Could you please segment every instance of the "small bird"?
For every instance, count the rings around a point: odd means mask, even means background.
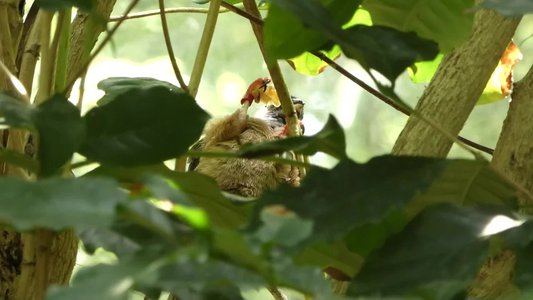
[[[225,151],[234,152],[238,151],[243,144],[252,144],[286,138],[288,131],[285,117],[279,103],[275,89],[269,85],[270,79],[261,77],[252,83],[241,100],[242,106],[231,115],[221,118],[212,120],[208,122],[204,131],[204,137],[193,146],[192,150],[211,152],[221,152]],[[188,170],[198,172],[214,178],[221,190],[246,197],[258,197],[266,190],[274,188],[282,182],[297,184],[299,180],[297,168],[274,162],[256,159],[234,158],[194,158],[189,160]],[[249,117],[247,113],[250,106],[254,102],[268,103],[265,118],[257,118]],[[300,124],[303,116],[304,101],[296,97],[292,98]]]

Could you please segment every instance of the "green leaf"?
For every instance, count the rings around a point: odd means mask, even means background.
[[[533,277],[533,270],[532,272],[533,264],[533,246],[531,243],[529,246],[514,252],[516,253],[516,267],[513,278],[514,283],[521,289],[531,288],[531,284]]]
[[[393,0],[365,0],[362,5],[371,15],[373,24],[391,27],[405,32],[414,31],[421,37],[435,41],[439,44],[440,48],[445,54],[458,46],[465,41],[470,33],[473,23],[473,13],[464,13],[474,6],[474,0],[405,0],[401,1]]]
[[[27,155],[23,154],[13,151],[0,148],[0,161],[6,162],[23,168],[29,171],[34,172],[38,172],[38,161],[27,156]]]
[[[493,215],[485,213],[469,208],[462,208],[449,205],[440,205],[429,208],[411,222],[403,232],[388,240],[384,247],[369,257],[358,274],[351,283],[348,290],[348,295],[352,296],[373,295],[377,294],[399,296],[405,293],[423,295],[431,299],[435,299],[436,295],[445,295],[452,296],[463,291],[476,276],[477,272],[487,256],[489,241],[479,235]],[[439,297],[439,299],[454,299],[451,297]]]
[[[284,58],[291,58],[301,54],[306,51],[317,49],[327,42],[326,38],[322,36],[320,32],[307,28],[296,18],[292,15],[276,5],[271,4],[268,15],[265,20],[264,31],[266,53],[271,56],[279,59]]]
[[[267,210],[263,210],[261,213],[260,218],[263,224],[253,235],[258,240],[263,243],[273,243],[288,247],[293,247],[309,237],[312,232],[313,222],[309,220],[303,220],[294,214],[279,214],[273,213]]]
[[[373,69],[379,72],[386,77],[394,84],[395,79],[408,67],[419,61],[430,60],[434,59],[437,55],[439,51],[436,44],[428,40],[422,39],[412,32],[405,33],[386,27],[374,25],[374,26],[357,25],[346,29],[343,33],[348,37],[345,44],[341,44],[341,47],[346,56],[355,59],[367,70]]]
[[[291,150],[306,155],[313,155],[318,152],[322,152],[330,155],[336,158],[341,159],[346,158],[346,145],[344,131],[336,119],[331,114],[326,124],[318,133],[313,136],[307,136],[291,137],[286,139],[258,144],[243,145],[239,153],[240,156],[250,158],[279,154]]]
[[[166,87],[149,85],[136,88],[132,88],[125,92],[117,94],[114,100],[105,105],[95,108],[88,112],[84,119],[87,125],[87,137],[79,152],[89,159],[105,164],[117,166],[134,166],[151,164],[163,161],[180,155],[186,152],[189,146],[198,139],[209,116],[195,103],[193,98],[178,88],[170,89]]]
[[[83,10],[89,11],[94,7],[95,1],[93,0],[36,0],[37,5],[41,8],[48,10],[54,11],[58,11],[66,9],[73,7],[77,7]]]
[[[504,243],[504,245],[510,248],[516,256],[516,261],[513,280],[516,286],[523,290],[531,289],[531,285],[533,277],[533,220],[528,218],[521,224],[515,222],[516,227],[510,229],[500,233],[498,235]],[[524,298],[516,298],[519,299],[529,299],[526,297]]]
[[[340,45],[345,55],[356,60],[368,71],[373,69],[383,74],[393,83],[398,75],[407,67],[420,60],[432,60],[438,53],[438,48],[433,42],[419,38],[414,33],[404,33],[381,26],[372,26],[356,25],[345,29],[341,28],[342,24],[348,22],[357,8],[358,3],[343,1],[350,4],[354,9],[345,21],[339,24],[331,15],[327,9],[317,0],[274,0],[273,4],[277,5],[288,13],[294,14],[302,24],[321,33],[326,39]],[[278,58],[284,58],[283,55],[272,54]],[[307,48],[303,50],[316,50]],[[291,55],[294,56],[303,51]],[[344,7],[345,12],[348,7]]]
[[[319,242],[305,248],[299,254],[295,255],[295,262],[302,265],[311,265],[323,268],[330,267],[340,270],[349,276],[353,276],[358,271],[362,264],[363,259],[360,255],[349,250],[344,242],[340,240],[337,241]]]
[[[529,14],[533,12],[533,2],[529,0],[508,0],[504,1],[500,0],[486,0],[482,2],[481,1],[480,6],[487,9],[493,9],[497,11],[501,14],[507,16],[521,16],[525,14]]]
[[[30,129],[34,128],[34,125],[32,117],[32,108],[21,100],[14,97],[5,92],[0,92],[0,110],[1,124],[16,128],[26,128]]]
[[[156,174],[164,177],[172,181],[176,186],[178,190],[186,194],[190,202],[199,207],[205,210],[211,223],[218,227],[223,227],[236,228],[242,226],[247,221],[250,209],[250,203],[238,202],[233,202],[229,200],[222,194],[215,181],[211,178],[202,174],[194,172],[176,172],[169,169],[162,164],[153,166],[132,168],[127,168],[102,166],[87,174],[87,176],[111,176],[116,178],[121,181],[130,182],[142,182],[145,178],[147,174]]]
[[[292,68],[298,72],[305,75],[317,75],[323,72],[323,70],[329,65],[316,56],[308,52],[303,53],[290,59],[289,62]],[[341,53],[341,48],[336,44],[331,50],[327,51],[321,50],[322,53],[327,57],[333,60],[339,57]]]
[[[167,88],[170,90],[176,89],[177,87],[165,81],[158,80],[153,78],[141,77],[134,78],[130,77],[113,77],[102,80],[96,86],[106,94],[96,102],[100,106],[104,105],[116,99],[118,95],[119,95],[128,91],[135,88],[149,88],[158,86]]]
[[[497,175],[490,168],[486,162],[463,160],[448,160],[442,162],[446,164],[439,177],[434,179],[430,187],[417,195],[403,208],[392,211],[381,219],[355,229],[346,236],[346,242],[349,249],[365,256],[373,250],[382,246],[389,236],[398,232],[413,218],[421,211],[429,206],[441,203],[450,203],[463,206],[480,207],[516,208],[516,196],[514,190]]]
[[[0,181],[0,208],[0,223],[11,226],[18,230],[25,231],[40,228],[46,228],[54,230],[61,230],[67,228],[73,228],[79,231],[89,228],[104,228],[110,225],[115,216],[115,206],[126,199],[126,195],[120,191],[116,182],[111,180],[95,178],[77,179],[52,179],[35,182],[28,182],[17,178],[3,177]]]
[[[109,251],[114,253],[119,257],[125,255],[134,253],[142,248],[138,243],[137,243],[129,238],[110,229],[96,228],[92,228],[85,230],[79,234],[80,239],[83,243],[85,251],[93,255],[97,248],[101,247]]]
[[[249,218],[251,202],[233,202],[224,197],[214,180],[207,176],[194,172],[183,173],[170,171],[166,173],[166,177],[174,182],[178,188],[189,196],[190,201],[198,207],[202,208],[207,214],[213,226],[228,228],[237,228],[242,226]]]
[[[162,263],[153,257],[153,255],[139,255],[123,260],[115,265],[107,265],[101,264],[94,266],[81,269],[73,278],[71,283],[71,287],[63,287],[53,286],[49,288],[45,300],[69,300],[73,299],[82,300],[92,300],[96,299],[103,300],[123,300],[128,299],[128,293],[136,283],[143,283],[145,284],[153,282],[155,273]]]
[[[306,23],[306,19],[302,19],[295,13],[289,9],[286,4],[294,8],[292,1],[287,1],[280,0],[273,1],[264,25],[265,43],[265,47],[268,54],[277,58],[291,58],[301,54],[306,51],[317,50],[330,40],[317,29]],[[324,5],[322,13],[327,20],[331,27],[339,27],[348,22],[357,9],[361,1],[327,0],[312,0],[319,6]],[[307,4],[305,3],[294,4],[297,6]]]
[[[119,215],[121,218],[146,229],[155,234],[156,234],[169,241],[174,241],[174,233],[172,225],[168,217],[163,212],[147,202],[141,201],[134,201],[130,202],[126,202],[119,205]]]
[[[74,153],[80,146],[85,136],[85,125],[81,119],[79,110],[63,96],[58,94],[48,99],[33,111],[33,116],[34,122],[39,134],[39,140],[38,155],[40,163],[40,174],[43,176],[48,176],[53,174],[62,166],[69,161]]]
[[[192,260],[180,262],[163,267],[160,272],[157,281],[157,286],[164,290],[178,293],[184,289],[191,288],[199,292],[212,287],[219,290],[238,285],[242,285],[255,288],[265,286],[264,280],[256,274],[233,264],[217,260],[212,259],[202,262],[196,262]]]
[[[312,240],[332,240],[338,238],[356,227],[381,220],[391,211],[401,209],[417,194],[428,188],[431,184],[441,173],[447,164],[444,160],[416,157],[402,157],[384,156],[375,158],[364,164],[358,164],[349,160],[343,160],[331,170],[312,168],[300,187],[296,188],[285,185],[276,190],[265,193],[259,200],[255,208],[251,228],[257,229],[261,223],[259,216],[262,209],[274,205],[281,205],[294,212],[302,219],[314,221]]]
[[[416,63],[411,67],[409,69],[409,75],[411,79],[414,83],[429,83],[431,80],[442,60],[444,54],[439,54],[434,60],[430,61],[425,61]]]

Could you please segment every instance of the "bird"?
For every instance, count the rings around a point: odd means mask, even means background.
[[[227,116],[210,120],[206,125],[203,134],[203,138],[193,145],[190,150],[210,152],[237,152],[244,144],[253,144],[280,139],[287,137],[288,132],[286,119],[274,89],[269,78],[259,78],[252,83],[241,100],[241,107],[231,114]],[[189,158],[188,171],[195,171],[214,178],[221,190],[227,192],[245,197],[258,197],[267,190],[273,189],[283,182],[291,183],[296,186],[299,182],[298,169],[285,164],[257,159],[235,158],[202,158]],[[261,118],[248,117],[248,109],[253,102],[262,102],[267,104],[265,116]],[[305,102],[301,98],[291,97],[302,129],[304,129],[302,121]]]

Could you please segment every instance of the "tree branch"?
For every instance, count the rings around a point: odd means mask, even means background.
[[[408,116],[411,116],[411,111],[400,105],[398,103],[356,77],[334,61],[319,51],[313,51],[311,53],[325,62],[331,67],[342,75],[349,79],[369,93],[390,106]],[[222,6],[239,15],[259,25],[263,25],[265,21],[226,2],[222,2]],[[495,151],[491,148],[474,142],[461,136],[457,136],[459,141],[471,147],[491,155]]]
[[[113,35],[125,19],[121,19],[111,29],[100,44],[88,58],[84,59],[86,56],[85,49],[91,49],[100,33],[104,29],[93,29],[93,30],[87,39],[84,34],[88,30],[87,28],[74,32],[72,37],[71,44],[74,45],[80,45],[77,52],[71,50],[72,60],[69,56],[69,61],[70,63],[68,73],[68,78],[66,86],[63,92],[67,96],[69,93],[76,80],[85,72],[92,61],[110,40]],[[116,0],[111,1],[99,1],[98,3],[108,9],[107,14],[102,16],[105,18],[109,15]],[[140,0],[132,0],[128,7],[126,9],[124,15],[128,15],[138,2]],[[80,20],[78,23],[74,22],[73,28],[79,27],[87,21],[87,16],[80,15]],[[104,24],[107,23],[104,19]]]
[[[127,20],[135,19],[153,16],[160,15],[162,10],[150,10],[137,13],[133,13],[126,16],[112,16],[109,18],[109,22],[116,22],[122,19]],[[178,7],[176,8],[169,8],[164,10],[165,14],[176,13],[196,13],[207,14],[209,9],[190,7]],[[221,10],[220,13],[229,12],[229,10]]]
[[[210,47],[216,24],[220,7],[221,0],[211,0],[209,5],[209,9],[205,23],[204,28],[200,42],[190,79],[189,84],[189,88],[191,96],[196,97],[205,65]]]
[[[461,47],[446,55],[429,85],[424,92],[415,109],[418,114],[438,124],[447,132],[457,136],[467,119],[484,89],[488,80],[512,37],[519,22],[520,18],[505,18],[492,11],[480,10],[476,13],[473,31],[468,41]],[[409,119],[393,148],[393,154],[445,157],[452,146],[452,142],[440,132],[429,126],[414,114]]]
[[[184,81],[176,61],[174,54],[168,28],[166,17],[164,0],[159,0],[160,14],[161,21],[164,38],[169,58],[174,71],[176,77],[182,89],[188,93],[189,91],[187,86]]]

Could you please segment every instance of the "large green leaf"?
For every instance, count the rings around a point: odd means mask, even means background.
[[[259,229],[262,225],[260,214],[262,209],[274,205],[281,205],[296,213],[300,217],[314,222],[312,240],[333,240],[340,237],[351,230],[362,225],[382,220],[389,212],[404,208],[416,194],[426,190],[441,173],[446,166],[446,160],[416,157],[404,157],[382,156],[371,160],[365,164],[359,164],[349,160],[343,160],[331,170],[312,168],[299,189],[285,185],[274,191],[265,193],[259,200],[255,209],[251,228]]]
[[[14,165],[21,167],[29,171],[37,173],[39,168],[39,164],[37,160],[33,159],[26,155],[21,153],[9,150],[4,149],[0,149],[0,161],[7,162]]]
[[[481,2],[480,6],[489,9],[493,9],[504,15],[509,16],[521,16],[525,14],[529,14],[533,12],[533,2],[529,0],[486,0]]]
[[[437,47],[433,42],[419,38],[413,33],[402,33],[390,28],[379,26],[372,26],[356,25],[343,30],[342,26],[345,22],[339,24],[331,15],[329,11],[317,0],[274,0],[273,4],[277,5],[287,13],[296,16],[303,25],[322,34],[325,39],[340,45],[345,55],[358,61],[368,71],[373,69],[381,73],[389,79],[393,85],[396,78],[407,67],[420,60],[432,60],[438,53]],[[359,3],[344,1],[344,5],[351,5],[356,9]],[[316,46],[310,49],[303,46],[304,50],[316,50]],[[352,13],[346,21],[350,20]],[[302,52],[292,54],[293,56]],[[273,55],[279,58],[284,57]]]
[[[32,111],[31,107],[22,101],[12,96],[5,92],[0,92],[0,116],[2,119],[0,124],[5,125],[12,127],[19,128],[28,128],[30,129],[34,127],[32,116]]]
[[[436,178],[428,189],[413,198],[406,206],[399,210],[392,211],[385,217],[380,220],[367,224],[350,232],[346,238],[346,243],[351,250],[366,256],[370,252],[381,246],[389,236],[400,231],[411,219],[428,206],[441,203],[450,203],[473,207],[486,207],[513,208],[516,203],[516,196],[513,189],[496,175],[485,162],[464,160],[448,160],[444,169],[438,178]]]
[[[270,7],[268,15],[265,21],[264,31],[265,35],[265,46],[268,54],[278,58],[291,58],[301,54],[306,51],[315,50],[323,46],[329,39],[318,30],[311,27],[289,11],[283,5],[285,4],[274,1]],[[354,14],[358,7],[360,0],[355,1],[333,0],[323,0],[319,2],[324,6],[325,16],[329,19],[333,19],[333,23],[339,27],[349,21]]]
[[[118,95],[126,92],[134,88],[145,88],[156,87],[158,86],[167,88],[171,90],[177,87],[165,81],[158,80],[153,78],[143,77],[112,77],[103,80],[98,83],[97,87],[105,92],[104,96],[97,101],[98,105],[104,105],[116,99]]]
[[[54,173],[63,165],[70,160],[74,152],[78,150],[85,136],[85,125],[82,120],[78,109],[63,96],[58,94],[48,99],[33,110],[33,119],[39,134],[39,140],[38,155],[40,163],[40,174],[44,176],[48,176]]]
[[[191,260],[168,265],[162,268],[157,279],[157,286],[165,290],[178,293],[178,297],[182,291],[191,288],[199,292],[207,288],[212,287],[219,290],[238,285],[242,285],[254,288],[258,288],[265,285],[265,281],[261,277],[254,273],[229,263],[217,260],[201,261],[196,262]]]
[[[356,59],[366,70],[374,69],[382,74],[390,80],[394,86],[394,80],[408,67],[419,61],[431,60],[435,58],[439,52],[436,44],[428,40],[422,39],[412,32],[403,33],[391,28],[377,25],[371,26],[357,25],[348,28],[342,33],[346,35],[346,43],[340,45],[346,56]]]
[[[297,153],[308,155],[312,155],[318,152],[322,152],[330,155],[336,158],[341,159],[346,158],[346,145],[344,131],[336,119],[331,114],[326,124],[319,132],[312,136],[307,136],[291,137],[286,139],[258,144],[243,145],[239,153],[240,156],[250,158],[277,154],[292,150]]]
[[[373,24],[386,26],[407,32],[414,31],[421,37],[436,41],[442,51],[448,52],[462,43],[469,36],[473,22],[473,12],[467,13],[474,5],[474,0],[404,0],[400,1],[394,0],[364,0],[362,6],[370,12]]]
[[[94,7],[95,1],[93,0],[36,0],[37,5],[41,8],[48,10],[54,11],[58,11],[66,9],[73,7],[77,7],[84,10],[89,11]]]
[[[100,264],[95,266],[84,268],[75,274],[72,280],[70,287],[62,287],[54,286],[49,289],[46,296],[45,300],[70,300],[74,299],[81,300],[92,300],[96,299],[103,300],[115,300],[128,299],[128,292],[132,289],[135,284],[143,283],[144,284],[152,283],[155,278],[155,273],[162,264],[164,259],[156,259],[153,254],[148,254],[144,255],[139,255],[124,260],[114,265],[110,265]]]
[[[84,117],[87,127],[87,138],[79,152],[89,159],[105,164],[120,166],[133,166],[150,164],[160,162],[183,154],[193,142],[199,138],[208,116],[195,102],[193,98],[178,88],[172,89],[157,85],[149,85],[129,89],[128,91],[116,94],[115,99],[107,104],[93,109]]]
[[[123,203],[119,206],[119,214],[121,219],[126,220],[132,223],[149,230],[152,234],[156,234],[167,240],[171,241],[175,240],[173,227],[170,220],[163,212],[152,205],[144,201],[134,201]]]
[[[456,294],[462,292],[475,277],[477,272],[487,256],[489,251],[489,241],[480,236],[483,229],[494,215],[469,208],[462,208],[449,205],[439,205],[427,209],[407,226],[404,231],[388,240],[384,247],[369,257],[363,266],[359,274],[354,278],[349,287],[348,295],[392,295],[399,296],[406,293],[423,296],[427,299],[455,299]]]
[[[162,176],[173,182],[178,190],[186,194],[190,202],[199,207],[204,209],[213,225],[223,227],[237,228],[245,224],[248,218],[250,207],[250,203],[237,203],[229,200],[222,194],[215,181],[211,178],[202,174],[194,172],[176,172],[169,169],[162,164],[153,166],[130,168],[102,166],[87,174],[87,176],[111,176],[116,178],[121,181],[130,183],[135,182],[143,182],[147,174],[154,174]],[[180,201],[175,202],[180,204]]]
[[[320,58],[309,52],[305,52],[288,60],[288,61],[292,68],[298,72],[305,75],[317,75],[323,72],[323,70],[329,65]],[[321,50],[320,52],[324,55],[330,59],[334,60],[340,56],[341,52],[340,46],[336,45],[329,50]]]
[[[73,228],[79,231],[88,228],[104,228],[110,225],[115,216],[115,206],[126,199],[126,195],[120,191],[116,181],[98,178],[74,179],[52,179],[35,182],[28,182],[17,178],[3,177],[0,181],[0,208],[0,223],[10,226],[22,231],[40,228],[46,228],[54,230],[61,230],[67,228]]]
[[[91,228],[84,231],[79,234],[80,239],[83,243],[85,251],[93,255],[97,248],[101,247],[109,251],[114,253],[119,257],[137,252],[141,247],[139,243],[137,243],[131,239],[110,229]]]

